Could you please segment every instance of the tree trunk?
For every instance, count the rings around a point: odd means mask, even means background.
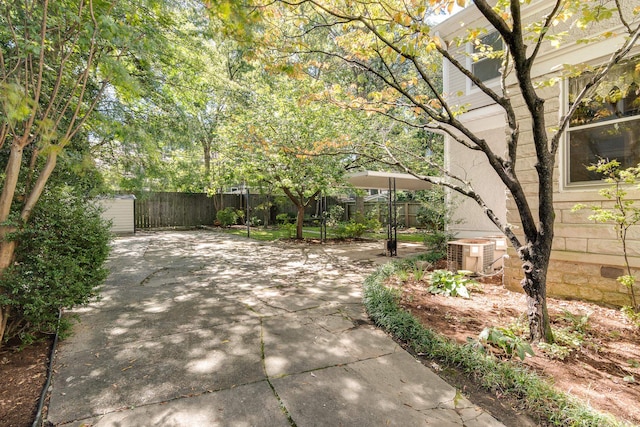
[[[9,157],[5,171],[5,177],[1,194],[0,195],[0,223],[8,220],[17,185],[23,153],[24,146],[18,141],[14,141],[10,149]],[[5,225],[0,227],[0,276],[13,263],[15,251],[16,242],[7,240],[7,235],[15,230],[15,226],[9,226]],[[10,313],[9,307],[5,306],[0,306],[0,347],[3,340],[6,327]],[[5,291],[0,288],[0,293]]]
[[[0,276],[11,264],[14,258],[16,242],[14,241],[7,241],[4,236],[15,228],[3,226],[0,229]],[[0,306],[0,348],[1,348],[9,316],[10,316],[10,308],[7,306]],[[5,293],[4,289],[0,288],[0,293]]]
[[[360,222],[364,220],[365,216],[365,203],[364,196],[358,195],[356,195],[355,202],[356,218],[355,218],[357,222]]]
[[[547,308],[546,291],[546,280],[551,251],[551,240],[542,236],[540,238],[544,241],[540,244],[529,245],[530,251],[525,248],[521,249],[520,254],[523,264],[524,277],[521,282],[522,287],[527,296],[527,314],[529,322],[530,332],[530,340],[533,342],[541,342],[553,343],[554,340]]]
[[[3,340],[10,313],[10,307],[0,306],[0,349],[2,346]]]
[[[297,208],[297,212],[296,233],[296,239],[303,239],[303,226],[305,210],[305,206],[301,203],[300,204],[296,204]]]
[[[209,180],[211,173],[211,143],[208,141],[203,141],[203,155],[205,167],[205,175]]]
[[[0,243],[0,275],[10,266],[13,261],[15,251],[16,241],[7,241],[4,236],[8,233],[16,230],[12,226],[10,230],[9,227],[0,227],[3,229],[0,233],[2,236]]]
[[[15,193],[19,176],[22,160],[24,146],[17,141],[15,141],[11,146],[8,161],[5,170],[5,177],[1,194],[0,195],[0,222],[3,222],[7,220],[9,216]]]

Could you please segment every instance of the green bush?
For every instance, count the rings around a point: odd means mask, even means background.
[[[466,285],[474,283],[471,279],[467,278],[463,272],[454,273],[447,270],[435,270],[431,275],[430,280],[431,284],[427,289],[427,291],[433,294],[441,294],[445,296],[459,297],[466,298],[470,298],[470,295]]]
[[[499,349],[505,354],[510,357],[517,355],[521,360],[525,360],[526,355],[535,356],[535,354],[530,344],[517,335],[511,330],[509,328],[493,327],[487,327],[482,330],[478,338],[478,346],[481,348],[487,348],[484,346],[492,346]]]
[[[334,230],[336,237],[341,238],[357,238],[362,236],[367,230],[367,225],[361,222],[357,222],[353,220],[345,223],[340,223],[336,226]]]
[[[419,225],[425,228],[425,235],[424,242],[430,252],[434,252],[446,256],[448,242],[454,238],[456,234],[447,230],[450,225],[461,223],[461,220],[454,220],[453,215],[455,206],[446,201],[444,190],[438,187],[427,191],[422,194],[421,199],[423,205],[417,210],[416,219]]]
[[[57,194],[45,193],[33,212],[30,222],[25,228],[12,234],[11,238],[18,242],[15,262],[0,279],[0,288],[4,290],[0,297],[0,304],[9,307],[11,314],[4,339],[7,340],[18,337],[25,346],[41,335],[56,332],[59,309],[67,309],[87,303],[98,294],[99,287],[105,280],[108,272],[104,265],[109,253],[110,229],[109,224],[103,220],[97,207],[75,196],[58,192]],[[70,322],[63,318],[60,327],[62,335],[69,328]]]
[[[236,210],[236,221],[235,223],[239,225],[245,225],[246,223],[245,218],[246,214],[245,210],[239,209],[240,210]]]
[[[287,213],[281,213],[276,215],[276,222],[280,225],[285,225],[291,223],[291,216]]]
[[[382,228],[382,225],[378,218],[372,215],[368,215],[365,224],[367,231],[376,232]]]
[[[344,217],[345,208],[340,205],[332,205],[329,209],[327,216],[327,225],[330,227],[334,227],[338,225]]]
[[[297,228],[296,224],[290,223],[286,223],[282,226],[287,232],[287,237],[291,239],[296,237],[297,229]]]
[[[366,218],[362,215],[356,213],[356,218],[349,220],[351,221],[337,223],[333,228],[335,236],[340,239],[349,238],[357,238],[362,237],[363,234],[368,231],[377,231],[381,226],[380,221],[376,218]]]
[[[219,221],[221,226],[226,227],[236,224],[239,217],[237,212],[235,208],[231,207],[228,207],[224,209],[217,212],[216,215],[217,220]]]
[[[455,239],[455,233],[450,232],[445,230],[430,230],[425,233],[424,238],[424,243],[427,248],[429,252],[436,253],[441,258],[445,258],[447,253],[448,245],[448,241]]]

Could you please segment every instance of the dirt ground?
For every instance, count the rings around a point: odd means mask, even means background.
[[[599,411],[611,413],[619,419],[640,425],[640,330],[627,322],[619,310],[577,301],[568,301],[549,298],[548,303],[553,330],[564,328],[575,330],[574,323],[582,320],[586,325],[586,332],[580,345],[562,360],[558,359],[534,346],[535,355],[522,362],[516,357],[516,363],[522,363],[549,379],[560,389],[586,402]],[[505,327],[525,323],[526,298],[524,294],[507,291],[502,284],[500,275],[482,279],[469,299],[433,295],[426,291],[427,286],[426,277],[419,281],[412,277],[401,283],[393,284],[402,288],[402,305],[413,313],[424,325],[461,343],[466,342],[469,337],[475,339],[486,326]]]
[[[0,424],[4,427],[24,427],[31,426],[35,418],[40,396],[46,380],[47,367],[51,342],[40,342],[20,351],[8,342],[0,351]]]

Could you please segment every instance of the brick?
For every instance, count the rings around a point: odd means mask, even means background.
[[[611,226],[606,224],[567,224],[557,223],[555,226],[555,232],[554,236],[558,237],[581,238],[613,240],[616,240],[615,232]]]
[[[562,251],[567,250],[567,243],[565,238],[554,238],[554,240],[552,246],[552,250]]]
[[[612,305],[617,307],[621,307],[629,304],[630,301],[628,295],[617,292],[603,292],[603,297],[601,302],[608,305]]]
[[[548,286],[548,292],[549,296],[562,297],[560,298],[575,297],[577,294],[577,286],[563,283],[550,283]]]
[[[563,281],[564,272],[560,270],[549,270],[547,273],[547,281],[550,282],[563,282],[564,280]]]
[[[619,240],[615,239],[589,239],[588,252],[592,253],[616,255],[623,256],[622,246]],[[634,240],[627,240],[627,253],[631,256],[635,257],[640,256],[640,241]]]
[[[592,214],[590,210],[584,209],[574,212],[570,208],[566,209],[560,209],[556,208],[556,215],[561,224],[579,224],[584,225],[586,224],[591,225],[595,223],[587,218]]]
[[[599,277],[590,277],[589,284],[590,287],[600,290],[604,292],[619,292],[619,283],[614,279]]]

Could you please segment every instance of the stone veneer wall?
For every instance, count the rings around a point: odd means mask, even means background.
[[[554,172],[554,206],[556,214],[553,248],[547,279],[547,295],[567,299],[579,299],[605,305],[621,306],[629,304],[628,289],[615,281],[618,276],[625,274],[621,245],[611,224],[597,224],[587,218],[590,214],[589,208],[576,212],[572,212],[572,207],[579,203],[589,205],[598,204],[606,206],[608,202],[598,195],[598,187],[587,189],[562,189],[559,184],[561,157],[557,160]],[[533,213],[537,218],[537,175],[534,167],[536,160],[532,136],[526,120],[520,120],[521,138],[518,154],[517,172],[532,207]],[[509,248],[509,257],[505,262],[504,284],[508,289],[522,291],[520,283],[523,276],[520,262],[514,250]],[[628,249],[633,273],[640,276],[640,226],[631,229],[628,239]],[[560,104],[559,87],[546,88],[543,93],[547,110],[547,123],[556,123]],[[516,226],[521,225],[515,204],[509,195],[507,201],[507,222]],[[516,114],[520,117],[526,117],[523,104],[516,105]],[[636,193],[628,195],[640,200],[640,194]],[[636,295],[640,295],[640,286],[638,286]],[[519,100],[515,95],[512,99]]]
[[[629,304],[629,299],[626,287],[615,281],[618,276],[624,274],[623,267],[602,264],[559,260],[551,259],[547,277],[547,296],[565,299],[577,299],[596,303],[601,305],[618,307]],[[505,264],[504,283],[508,290],[523,292],[520,283],[523,276],[520,262],[513,249],[509,249],[510,257]]]

